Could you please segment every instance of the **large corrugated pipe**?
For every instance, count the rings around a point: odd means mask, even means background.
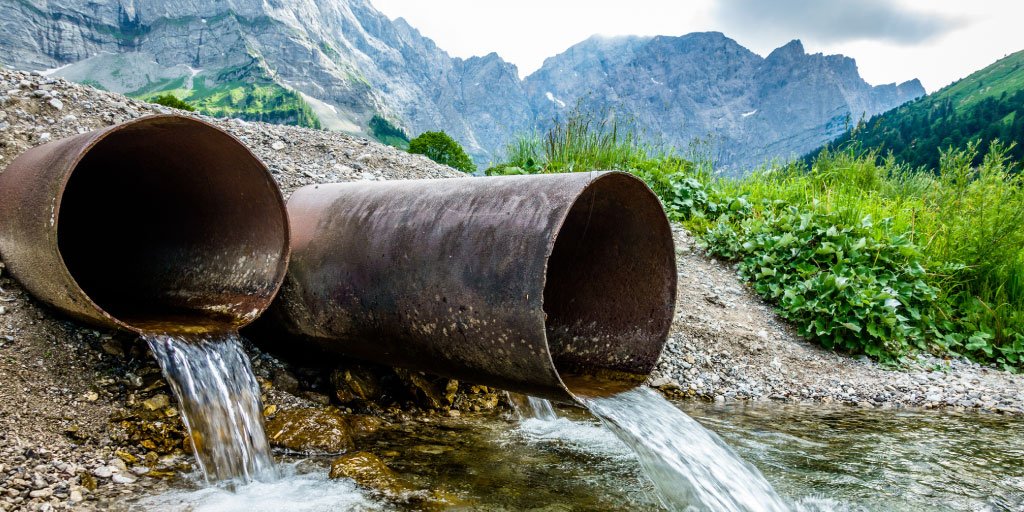
[[[673,317],[676,286],[674,247],[670,227],[659,201],[642,181],[621,172],[597,172],[572,174],[337,184],[303,187],[287,203],[292,230],[292,263],[284,286],[267,319],[293,338],[284,343],[284,350],[348,355],[406,368],[417,369],[556,400],[573,401],[580,395],[604,394],[635,386],[651,372],[663,346]]]
[[[192,118],[169,115],[143,118],[32,148],[15,159],[0,176],[0,254],[12,274],[37,298],[77,318],[94,324],[143,332],[193,328],[236,328],[254,320],[271,302],[284,277],[289,252],[287,216],[281,195],[266,167],[236,139],[220,129]]]

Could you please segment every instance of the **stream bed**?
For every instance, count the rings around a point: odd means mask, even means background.
[[[271,483],[256,483],[231,491],[203,487],[202,478],[183,481],[181,489],[133,503],[132,509],[189,510],[447,510],[661,510],[651,482],[644,476],[633,452],[607,429],[581,409],[559,408],[557,420],[520,419],[509,416],[432,417],[389,426],[371,443],[360,448],[376,454],[398,474],[406,488],[425,490],[401,496],[385,496],[357,488],[351,481],[326,479],[330,458],[297,459],[279,456],[282,479]],[[841,407],[787,405],[772,403],[710,403],[680,402],[677,406],[730,444],[740,456],[759,470],[794,511],[1024,510],[1024,419],[987,414],[900,410],[869,410]],[[422,501],[426,495],[446,497],[441,501]]]

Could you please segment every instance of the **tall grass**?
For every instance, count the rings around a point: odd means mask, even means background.
[[[1007,158],[1011,146],[994,143],[980,159],[977,144],[942,152],[938,169],[914,169],[877,151],[862,151],[855,145],[822,151],[812,162],[767,166],[740,178],[718,177],[706,150],[691,145],[680,157],[671,152],[653,150],[636,133],[608,116],[596,118],[575,112],[541,136],[521,137],[507,147],[508,162],[489,170],[490,174],[516,172],[565,172],[614,169],[630,172],[645,180],[661,198],[669,215],[699,236],[713,254],[738,261],[742,275],[808,336],[830,346],[891,360],[913,350],[927,350],[939,354],[963,355],[1010,369],[1024,369],[1024,181],[1019,163]]]

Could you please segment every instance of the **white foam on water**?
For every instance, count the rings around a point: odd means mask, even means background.
[[[299,473],[295,464],[280,466],[281,479],[270,482],[255,482],[236,487],[232,490],[216,486],[193,490],[176,490],[137,501],[133,509],[175,512],[275,512],[286,510],[292,512],[376,511],[385,510],[384,506],[375,502],[348,479],[331,480],[321,471],[314,473]]]

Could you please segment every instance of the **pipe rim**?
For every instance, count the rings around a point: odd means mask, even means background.
[[[88,306],[113,325],[125,330],[139,334],[145,334],[151,331],[115,316],[99,305],[83,287],[68,266],[59,244],[60,220],[61,209],[68,184],[84,158],[88,155],[101,143],[111,136],[128,128],[167,120],[191,124],[223,134],[261,169],[272,193],[272,201],[282,217],[283,240],[273,282],[270,288],[271,293],[252,318],[245,320],[239,318],[231,327],[237,330],[252,322],[269,308],[284,282],[291,254],[291,235],[285,200],[280,189],[266,165],[239,139],[227,131],[209,122],[195,117],[172,114],[156,114],[132,119],[122,123],[97,130],[98,134],[77,152],[74,159],[69,162],[67,172],[63,173],[54,198],[53,208],[54,228],[54,244],[61,270],[75,287]]]
[[[643,373],[643,379],[631,382],[617,381],[623,387],[594,396],[579,394],[567,383],[563,373],[555,359],[548,333],[546,301],[542,301],[542,311],[544,318],[542,322],[543,341],[546,348],[546,359],[552,369],[562,391],[577,404],[585,405],[586,399],[606,396],[639,387],[653,371],[663,350],[674,319],[677,301],[678,273],[674,251],[670,256],[669,286],[671,290],[668,308],[670,312],[663,328],[658,331],[658,348],[657,353]],[[541,286],[546,298],[551,258],[560,235],[568,219],[578,202],[597,184],[601,181],[624,179],[638,187],[657,207],[661,214],[658,218],[658,228],[666,231],[669,241],[673,240],[671,226],[660,199],[644,181],[631,174],[621,171],[588,171],[587,173],[592,179],[574,194],[571,205],[560,212],[557,225],[547,242],[541,279]],[[669,246],[675,246],[672,241]]]

